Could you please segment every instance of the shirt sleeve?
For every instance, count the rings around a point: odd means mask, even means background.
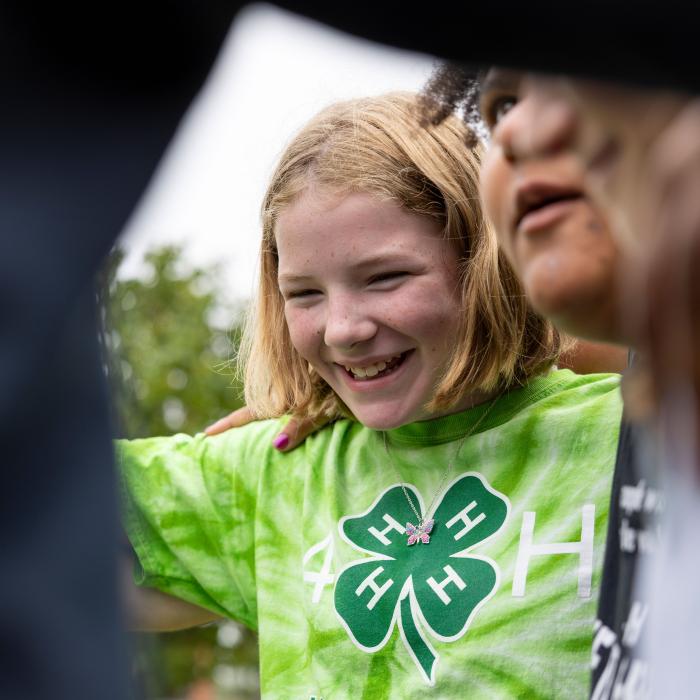
[[[181,435],[115,442],[120,473],[124,526],[140,563],[135,575],[136,584],[152,587],[217,613],[240,621],[254,629],[257,625],[255,570],[255,508],[259,475],[264,468],[272,438],[279,425],[269,421],[213,437]]]

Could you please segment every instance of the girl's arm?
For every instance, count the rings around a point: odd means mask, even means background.
[[[132,573],[133,561],[125,558],[121,568],[121,585],[127,628],[134,631],[153,632],[175,631],[205,624],[220,619],[219,615],[203,608],[189,603],[152,588],[138,586],[134,583]]]
[[[265,465],[271,451],[268,445],[279,425],[274,422],[260,422],[241,429],[234,438],[177,435],[128,440],[115,440],[115,448],[121,488],[123,525],[128,544],[124,557],[123,575],[129,626],[143,630],[175,630],[206,623],[221,617],[230,617],[250,626],[256,622],[255,542],[254,519],[249,516],[254,509],[261,466]],[[128,559],[138,559],[138,567],[129,571]]]

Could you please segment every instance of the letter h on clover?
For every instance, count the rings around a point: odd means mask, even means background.
[[[425,515],[436,520],[429,546],[407,547],[404,525],[414,516],[399,484],[385,490],[363,514],[343,517],[339,523],[340,535],[355,548],[372,556],[349,563],[338,576],[334,597],[335,609],[354,644],[365,652],[374,653],[383,648],[390,638],[397,622],[406,648],[427,684],[433,685],[439,656],[427,639],[426,631],[437,641],[453,642],[464,635],[479,608],[494,594],[498,584],[499,572],[495,563],[486,557],[467,553],[474,547],[499,532],[506,522],[510,507],[508,498],[493,489],[479,473],[466,473],[454,480],[447,488],[432,514]],[[420,493],[413,486],[406,486],[413,501],[423,507]]]

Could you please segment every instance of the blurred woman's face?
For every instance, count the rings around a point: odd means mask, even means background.
[[[526,293],[534,308],[569,333],[598,340],[619,341],[616,282],[619,253],[606,221],[589,196],[579,158],[573,150],[564,146],[559,136],[569,128],[570,111],[560,106],[542,102],[542,94],[527,75],[508,71],[492,70],[483,82],[481,105],[483,117],[492,134],[481,172],[481,188],[486,212],[494,225],[502,248],[522,281]]]
[[[527,93],[533,98],[533,116],[530,127],[517,137],[517,151],[535,157],[555,149],[568,151],[578,159],[589,195],[613,227],[613,234],[627,254],[634,255],[644,237],[653,234],[645,224],[649,217],[649,206],[655,199],[653,174],[656,168],[654,147],[661,135],[689,99],[685,95],[657,90],[646,90],[596,81],[526,73],[521,79]]]

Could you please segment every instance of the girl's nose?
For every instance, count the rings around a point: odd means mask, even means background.
[[[377,330],[377,325],[371,315],[367,313],[362,304],[348,297],[342,299],[329,301],[324,333],[324,341],[327,346],[342,349],[348,349],[374,337]]]

